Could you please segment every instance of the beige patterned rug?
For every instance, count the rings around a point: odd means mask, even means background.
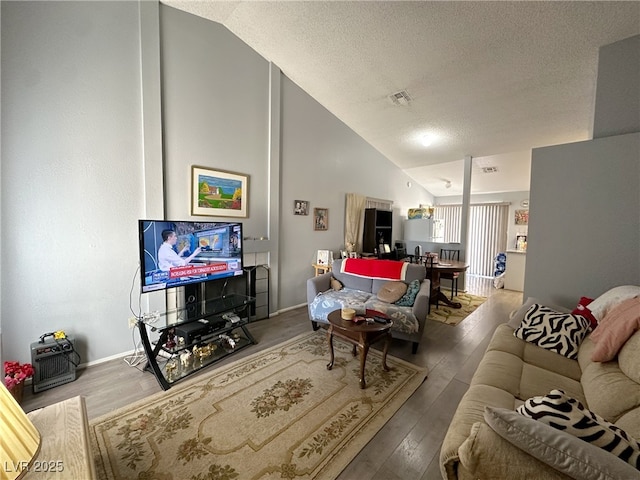
[[[462,308],[457,309],[441,304],[435,309],[435,305],[431,305],[431,311],[427,318],[428,319],[451,325],[457,325],[487,300],[487,297],[483,297],[465,293],[460,293],[453,298],[453,302],[458,302],[462,304]],[[443,293],[450,299],[450,292],[443,289]]]
[[[391,371],[382,371],[380,352],[370,349],[366,367],[366,390],[359,389],[359,359],[352,357],[352,346],[335,339],[336,360],[332,371],[325,369],[329,358],[326,333],[320,331],[305,334],[224,367],[210,367],[206,375],[176,384],[170,389],[108,414],[91,422],[92,445],[99,479],[213,480],[240,479],[334,479],[422,383],[427,375],[427,370],[390,356],[386,359]]]

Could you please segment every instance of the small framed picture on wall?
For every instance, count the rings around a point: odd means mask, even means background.
[[[328,230],[328,208],[314,208],[314,230],[319,231],[323,231]]]
[[[528,225],[528,222],[529,210],[515,210],[515,225]]]
[[[304,200],[295,200],[294,203],[294,215],[308,215],[308,208],[309,202]]]

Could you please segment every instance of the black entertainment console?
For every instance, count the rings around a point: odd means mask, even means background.
[[[161,313],[156,321],[146,316],[138,320],[137,325],[140,331],[141,339],[148,360],[145,369],[153,372],[163,390],[169,389],[173,383],[245,347],[257,343],[246,328],[249,322],[249,307],[255,303],[255,298],[239,294],[232,294],[221,297],[200,301],[198,307],[198,315],[194,317],[192,310],[186,307]],[[160,333],[158,340],[151,341],[149,331]]]

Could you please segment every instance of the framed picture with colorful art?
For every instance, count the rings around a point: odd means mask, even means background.
[[[528,222],[529,210],[515,210],[515,225],[528,225]]]
[[[248,175],[196,166],[192,166],[191,186],[192,190],[191,215],[241,217],[248,217]]]

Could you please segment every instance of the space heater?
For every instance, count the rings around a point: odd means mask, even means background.
[[[75,340],[71,337],[67,337],[62,339],[53,339],[47,340],[43,338],[39,341],[31,344],[31,358],[34,369],[34,374],[32,380],[33,392],[36,393],[76,380],[76,363],[75,359],[76,355],[75,348]]]

